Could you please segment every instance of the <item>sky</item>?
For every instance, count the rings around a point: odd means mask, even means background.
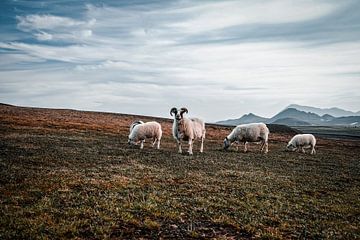
[[[360,111],[360,1],[354,0],[308,0],[304,1],[282,0],[192,1],[189,0],[171,1],[134,0],[130,1],[60,0],[46,1],[2,0],[0,4],[0,102],[13,105],[112,112],[167,117],[172,107],[187,107],[191,117],[200,117],[209,122],[239,117],[250,112],[266,117],[271,117],[292,103],[324,108],[338,107],[353,111]]]

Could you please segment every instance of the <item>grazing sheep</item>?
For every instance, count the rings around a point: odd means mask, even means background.
[[[187,118],[182,115],[189,112],[186,108],[177,109],[173,107],[170,112],[171,117],[174,113],[174,119],[172,128],[173,136],[176,140],[178,145],[178,152],[182,154],[181,140],[188,141],[189,147],[188,151],[191,156],[193,153],[192,148],[193,150],[193,141],[197,139],[201,140],[200,152],[203,152],[203,144],[205,137],[206,130],[205,129],[205,124],[203,120],[196,118]]]
[[[128,139],[128,144],[133,144],[137,145],[140,141],[141,144],[139,149],[143,149],[143,145],[145,141],[146,138],[152,138],[153,140],[152,146],[154,147],[154,146],[157,141],[157,149],[161,148],[160,147],[160,141],[162,136],[162,132],[161,125],[157,122],[154,121],[150,122],[143,123],[142,121],[139,121],[132,123],[130,127],[130,133]]]
[[[261,142],[261,150],[262,152],[265,148],[264,154],[268,152],[268,140],[269,130],[265,124],[263,123],[252,123],[248,124],[244,124],[236,126],[232,131],[224,140],[224,149],[228,149],[234,142],[239,142],[237,143],[243,142],[244,144],[244,152],[247,152],[248,148],[247,146],[249,142]]]
[[[302,152],[305,153],[304,147],[305,148],[310,148],[311,146],[311,154],[315,154],[316,152],[315,150],[316,140],[313,134],[296,134],[288,143],[286,149],[290,151],[294,151],[297,149]]]

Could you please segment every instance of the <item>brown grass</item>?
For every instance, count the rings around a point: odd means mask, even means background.
[[[171,120],[158,118],[163,127],[164,135],[160,150],[151,149],[148,142],[143,150],[127,145],[128,126],[135,119],[149,120],[154,118],[116,114],[43,109],[23,108],[0,105],[0,212],[0,239],[65,238],[96,239],[105,238],[136,239],[172,238],[227,239],[251,238],[272,239],[360,239],[360,166],[359,162],[360,150],[358,141],[342,141],[319,139],[316,155],[283,152],[284,146],[291,136],[285,132],[271,132],[269,152],[266,156],[257,152],[259,145],[252,144],[250,153],[221,150],[222,140],[231,129],[210,124],[207,128],[207,137],[204,154],[197,153],[199,146],[195,144],[194,157],[176,153],[176,145],[171,136]]]

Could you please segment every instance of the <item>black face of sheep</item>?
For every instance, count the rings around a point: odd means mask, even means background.
[[[228,138],[226,137],[224,140],[224,149],[227,150],[230,146],[230,142]]]
[[[174,109],[173,107],[170,111],[170,115],[173,116],[173,114],[175,115],[175,119],[178,121],[182,119],[183,118],[183,114],[185,113],[189,113],[188,112],[187,108],[184,108],[184,107],[179,110],[174,107]]]

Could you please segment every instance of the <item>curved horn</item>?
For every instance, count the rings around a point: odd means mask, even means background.
[[[140,120],[136,120],[138,121],[135,121],[131,124],[143,124],[144,122]]]
[[[182,107],[181,110],[182,113],[186,112],[187,113],[188,113],[188,109],[184,107]]]
[[[188,112],[187,108],[184,107],[180,109],[180,114],[182,119],[183,117],[184,112],[185,113],[189,113]]]
[[[173,116],[173,112],[176,116],[177,110],[174,106],[170,111],[170,115]]]

